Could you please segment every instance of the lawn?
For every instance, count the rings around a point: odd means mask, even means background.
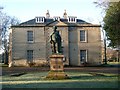
[[[0,76],[2,77],[2,82],[0,82],[2,84],[2,88],[118,88],[118,75],[116,74],[99,73],[85,73],[76,71],[72,72],[74,71],[70,72],[66,72],[68,76],[69,74],[70,79],[62,80],[45,80],[44,77],[48,75],[46,74],[49,72],[41,72],[27,73],[23,75],[19,76],[15,77],[17,76],[12,76],[8,75],[4,76]]]
[[[120,62],[107,62],[108,65],[120,65]]]

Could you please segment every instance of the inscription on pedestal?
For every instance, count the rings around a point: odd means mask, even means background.
[[[50,58],[50,70],[55,71],[63,71],[64,70],[63,65],[63,59],[64,55],[52,55]]]

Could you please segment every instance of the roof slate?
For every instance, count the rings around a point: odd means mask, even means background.
[[[45,18],[45,22],[43,23],[36,23],[35,18],[30,20],[29,20],[25,22],[19,24],[20,26],[25,25],[35,25],[39,24],[44,25],[48,24],[55,21],[53,20],[55,19],[49,18],[50,19]],[[89,23],[83,20],[79,19],[77,19],[76,22],[76,24],[89,24]],[[64,24],[69,24],[68,20],[63,18],[60,18],[60,21],[66,23]]]

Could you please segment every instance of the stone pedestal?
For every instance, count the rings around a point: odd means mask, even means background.
[[[53,71],[63,71],[64,70],[63,65],[63,61],[64,55],[53,55],[51,56],[50,57],[50,70]]]
[[[46,78],[49,79],[57,79],[55,80],[63,79],[67,79],[68,78],[67,74],[65,74],[64,70],[63,61],[64,55],[56,54],[52,55],[50,57],[50,70]]]

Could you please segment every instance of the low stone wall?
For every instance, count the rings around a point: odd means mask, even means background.
[[[80,66],[98,66],[102,64],[101,62],[87,62],[80,64]]]
[[[46,60],[34,60],[34,66],[49,66],[49,62]]]
[[[9,67],[16,66],[31,66],[29,67],[34,66],[48,66],[49,65],[48,61],[44,60],[34,60],[31,62],[29,62],[25,59],[21,59],[19,60],[15,60],[9,63]]]
[[[25,59],[21,59],[23,60],[15,60],[9,63],[9,65],[12,64],[12,66],[28,66],[28,65]]]

